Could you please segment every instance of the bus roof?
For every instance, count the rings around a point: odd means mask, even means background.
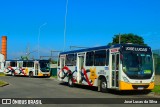
[[[76,50],[71,51],[61,52],[60,55],[67,54],[75,53],[82,52],[90,51],[99,50],[108,49],[113,48],[117,48],[123,46],[131,46],[136,47],[140,47],[144,48],[142,47],[147,48],[145,47],[150,48],[149,46],[140,45],[136,44],[116,44],[114,45],[108,46],[110,45],[96,47],[88,48]]]
[[[13,59],[9,60],[10,59],[4,61],[22,61],[26,62],[35,61],[50,61],[48,60],[15,60]]]

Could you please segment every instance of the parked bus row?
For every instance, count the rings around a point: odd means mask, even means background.
[[[57,76],[58,80],[62,82],[67,82],[70,87],[74,86],[74,84],[86,85],[91,86],[98,87],[98,91],[106,92],[110,89],[115,90],[152,90],[154,87],[154,82],[155,74],[153,60],[153,55],[150,47],[148,46],[144,46],[132,44],[115,44],[117,45],[107,46],[103,46],[83,49],[71,51],[61,52],[59,55],[58,61]],[[4,70],[3,70],[6,75],[20,75],[32,77],[35,76],[44,76],[49,77],[50,73],[49,60],[6,60],[4,64]]]

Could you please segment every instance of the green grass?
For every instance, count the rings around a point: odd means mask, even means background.
[[[151,91],[157,93],[155,94],[160,94],[160,85],[155,85],[154,89]]]
[[[0,87],[6,85],[8,85],[8,83],[0,80]]]
[[[4,76],[6,75],[2,72],[0,72],[0,76]]]
[[[57,78],[57,76],[50,76],[53,78]]]

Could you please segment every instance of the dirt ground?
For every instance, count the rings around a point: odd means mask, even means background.
[[[160,85],[160,75],[156,75],[155,78],[155,83],[156,85]]]

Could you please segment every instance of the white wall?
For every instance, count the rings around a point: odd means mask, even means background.
[[[0,54],[0,72],[3,72],[4,68],[4,63],[5,59],[4,61],[4,55]]]

